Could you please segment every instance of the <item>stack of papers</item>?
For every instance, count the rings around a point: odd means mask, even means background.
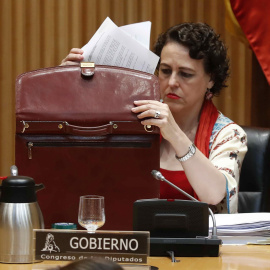
[[[251,236],[270,237],[270,213],[241,213],[237,214],[215,214],[216,219],[217,231],[218,236]],[[212,220],[209,216],[209,226],[210,234],[212,231]]]
[[[144,22],[118,27],[108,16],[94,35],[86,45],[82,48],[84,51],[84,62],[94,62],[99,65],[106,65],[129,68],[154,74],[157,65],[159,60],[158,56],[149,50],[151,23],[150,21]]]

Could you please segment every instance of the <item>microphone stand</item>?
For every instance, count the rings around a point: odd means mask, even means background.
[[[154,170],[153,169],[151,173],[155,179],[166,182],[168,184],[181,193],[193,201],[198,202],[199,202],[198,200],[175,185],[165,178],[161,173],[161,172]],[[217,235],[217,231],[216,220],[214,215],[209,206],[208,208],[209,212],[211,216],[213,223],[212,234],[208,241],[211,240],[213,241],[214,245],[218,245],[222,243],[221,239],[219,239]],[[194,240],[193,243],[195,243]]]

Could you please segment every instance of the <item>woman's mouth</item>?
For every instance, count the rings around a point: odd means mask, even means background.
[[[171,99],[179,99],[181,98],[177,95],[173,93],[169,93],[168,95],[167,93],[167,97]]]

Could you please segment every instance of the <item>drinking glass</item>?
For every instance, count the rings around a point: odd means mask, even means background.
[[[80,199],[79,208],[78,221],[81,226],[85,228],[86,228],[89,233],[93,233],[99,228],[103,226],[105,222],[104,200],[104,196],[92,195],[87,195],[85,196],[81,196]]]

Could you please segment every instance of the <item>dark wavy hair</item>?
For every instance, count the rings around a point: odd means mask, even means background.
[[[215,96],[219,95],[222,88],[227,87],[226,82],[229,76],[229,60],[227,54],[227,49],[221,39],[209,25],[205,23],[183,23],[174,26],[170,28],[164,33],[160,34],[154,46],[154,51],[159,57],[163,48],[167,43],[171,42],[175,42],[180,44],[188,48],[190,57],[194,59],[203,59],[204,67],[206,73],[210,75],[212,80],[214,81],[214,85],[210,90]],[[159,63],[158,66],[159,69]]]

